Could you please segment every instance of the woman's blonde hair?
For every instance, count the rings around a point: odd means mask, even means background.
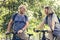
[[[23,7],[26,11],[26,6],[24,5],[20,5],[18,8],[18,12],[20,12],[20,9]]]

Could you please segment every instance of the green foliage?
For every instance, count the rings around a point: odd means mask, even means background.
[[[59,16],[60,16],[60,5],[58,6],[57,4],[57,8],[54,4],[55,4],[55,1],[49,0],[6,0],[4,1],[0,1],[0,31],[3,30],[5,31],[7,27],[7,25],[13,13],[14,13],[18,10],[18,6],[21,4],[23,4],[27,6],[27,14],[29,18],[30,22],[30,24],[28,28],[28,29],[32,29],[31,30],[38,25],[44,16],[44,14],[43,10],[45,5],[48,5],[52,7],[53,5],[53,9],[54,9],[56,14]]]

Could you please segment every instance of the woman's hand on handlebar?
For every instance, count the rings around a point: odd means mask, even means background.
[[[52,31],[50,30],[48,30],[48,33],[52,33]]]

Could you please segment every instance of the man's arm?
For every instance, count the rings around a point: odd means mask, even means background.
[[[28,27],[29,23],[27,20],[26,24],[22,30],[24,30]]]
[[[11,32],[10,31],[13,21],[11,18],[10,21],[8,24],[7,28],[7,32]]]
[[[21,31],[20,29],[18,32],[18,34],[21,33],[28,27],[29,23],[27,20],[25,27],[24,25],[24,29],[23,27]]]

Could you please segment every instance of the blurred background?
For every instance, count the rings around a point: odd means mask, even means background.
[[[44,10],[44,6],[48,6],[52,7],[55,12],[57,15],[58,16],[60,17],[60,0],[0,0],[0,39],[1,40],[1,38],[5,38],[6,35],[5,34],[7,26],[8,23],[13,13],[14,15],[15,11],[16,13],[18,9],[18,6],[22,4],[26,5],[27,9],[26,14],[27,15],[29,19],[29,24],[30,22],[28,29],[27,28],[26,33],[34,34],[34,37],[37,39],[39,39],[35,37],[37,34],[38,33],[33,32],[33,28],[37,27],[39,24],[40,22],[41,24],[41,22],[45,16]],[[49,29],[47,25],[44,26],[46,26],[45,29]],[[4,40],[5,39],[3,39],[3,40]]]

